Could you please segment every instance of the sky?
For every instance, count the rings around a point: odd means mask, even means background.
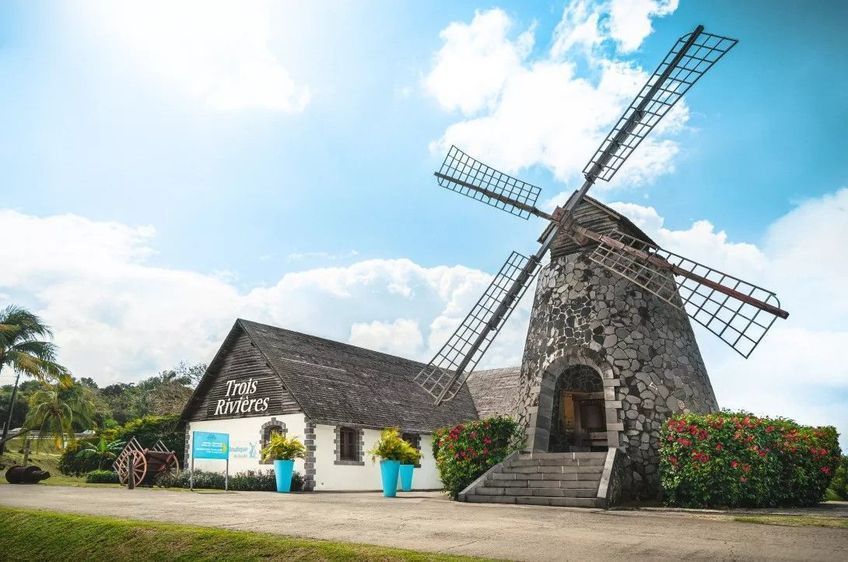
[[[6,1],[0,4],[0,229],[0,307],[12,302],[35,310],[53,327],[61,361],[75,373],[105,384],[138,380],[181,362],[209,361],[235,319],[242,317],[426,361],[462,319],[511,250],[533,253],[543,223],[524,221],[436,187],[432,174],[452,143],[491,165],[543,187],[540,204],[550,210],[581,183],[581,168],[675,39],[702,23],[708,31],[741,40],[689,93],[609,184],[600,182],[590,193],[622,211],[663,246],[775,291],[791,317],[777,324],[747,362],[699,327],[696,332],[720,406],[835,426],[848,435],[848,369],[840,352],[848,346],[848,253],[848,168],[844,130],[848,122],[848,6],[845,2],[620,0],[452,2],[107,2],[85,1],[42,3]],[[532,297],[527,295],[481,366],[519,364]]]

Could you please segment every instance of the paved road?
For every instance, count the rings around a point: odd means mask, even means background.
[[[0,485],[0,504],[131,518],[166,521],[407,548],[422,550],[510,559],[541,560],[599,559],[608,560],[660,559],[737,560],[848,560],[848,529],[781,527],[715,520],[715,516],[659,512],[625,512],[521,506],[467,504],[451,502],[434,493],[413,493],[386,500],[377,494],[329,493],[288,495],[262,492],[198,493],[157,489],[86,488]]]

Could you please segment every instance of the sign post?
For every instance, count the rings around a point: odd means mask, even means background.
[[[229,453],[229,434],[209,432],[193,431],[192,436],[191,470],[190,481],[190,489],[193,490],[194,476],[194,464],[195,458],[204,459],[225,460],[225,491],[228,491]]]

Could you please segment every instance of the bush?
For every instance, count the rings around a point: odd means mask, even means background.
[[[827,491],[827,498],[834,500],[848,500],[848,456],[842,456]]]
[[[185,445],[184,428],[177,415],[169,416],[147,416],[130,421],[122,426],[103,430],[98,437],[76,441],[67,445],[63,451],[59,463],[59,469],[62,474],[73,476],[80,476],[98,468],[98,459],[93,456],[87,458],[83,455],[78,457],[78,453],[82,450],[86,443],[96,443],[101,438],[109,442],[118,441],[126,442],[133,437],[137,438],[142,447],[151,448],[160,438],[167,448],[175,452],[181,465],[183,464]]]
[[[491,467],[503,461],[505,457],[521,448],[524,436],[514,419],[504,416],[499,416],[481,420],[476,420],[437,430],[433,436],[433,453],[445,490],[453,499],[457,499],[459,493]]]
[[[660,434],[660,477],[666,500],[669,504],[688,507],[738,507],[810,506],[821,501],[837,466],[840,456],[837,431],[832,427],[805,427],[787,419],[759,418],[743,412],[723,412],[709,415],[688,414],[669,419]]]
[[[165,446],[176,453],[181,466],[184,462],[185,440],[184,426],[178,415],[156,416],[151,415],[129,421],[123,425],[116,428],[103,430],[101,434],[108,442],[117,440],[128,442],[132,437],[136,438],[143,448],[152,448],[156,442],[161,439]]]
[[[249,471],[232,474],[229,479],[229,489],[237,491],[276,491],[276,483],[274,470],[262,471]],[[222,473],[194,470],[194,487],[204,489],[225,489],[225,479]],[[161,487],[168,487],[189,488],[191,471],[186,470],[177,475],[167,475],[159,479],[157,485]],[[303,491],[303,477],[299,472],[293,472],[291,491]]]
[[[118,473],[110,470],[94,470],[87,473],[84,480],[88,483],[103,484],[115,484],[119,483]]]
[[[98,469],[98,465],[99,459],[94,457],[86,457],[79,454],[85,444],[94,441],[89,439],[68,443],[61,454],[58,465],[59,471],[63,474],[71,476],[81,476],[90,472]]]

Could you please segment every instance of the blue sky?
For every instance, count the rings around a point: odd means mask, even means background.
[[[208,360],[233,318],[243,316],[423,359],[464,313],[511,249],[531,253],[543,224],[522,221],[436,188],[431,175],[449,142],[459,142],[474,155],[542,186],[546,203],[579,185],[579,170],[607,129],[676,38],[702,22],[708,31],[738,37],[741,43],[688,94],[685,109],[617,181],[592,191],[605,201],[621,203],[647,230],[673,248],[776,290],[793,316],[775,342],[746,364],[698,332],[720,403],[848,426],[844,410],[848,409],[847,370],[808,346],[838,347],[848,341],[839,286],[848,269],[842,248],[833,244],[809,253],[804,249],[845,232],[848,171],[844,131],[848,118],[848,5],[844,2],[684,2],[645,0],[622,12],[619,2],[360,2],[252,4],[248,10],[217,3],[143,4],[3,2],[0,6],[0,109],[1,223],[17,228],[1,256],[24,264],[0,277],[0,299],[34,307],[56,327],[57,341],[75,372],[104,381],[136,379],[180,360]],[[519,360],[529,296],[491,359],[494,364]],[[797,352],[791,358],[774,354],[789,347]]]

